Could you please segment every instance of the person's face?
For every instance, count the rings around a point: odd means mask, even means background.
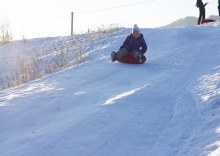
[[[133,34],[134,38],[138,38],[139,36],[139,32],[137,31],[133,31]]]

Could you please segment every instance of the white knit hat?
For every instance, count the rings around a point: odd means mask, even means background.
[[[135,30],[136,31],[140,33],[140,28],[136,25],[138,24],[134,24],[134,27],[132,29],[132,34]]]

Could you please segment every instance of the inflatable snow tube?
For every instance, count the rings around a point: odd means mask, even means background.
[[[144,60],[140,63],[138,61],[132,54],[132,53],[129,54],[124,56],[118,60],[118,61],[122,63],[134,64],[143,64],[143,63],[147,61],[145,60],[147,60],[145,55],[142,56],[142,60]]]

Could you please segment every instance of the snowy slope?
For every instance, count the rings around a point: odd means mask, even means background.
[[[220,25],[217,21],[211,25],[165,29],[141,29],[149,48],[146,54],[148,61],[142,65],[129,65],[110,61],[110,52],[117,49],[131,30],[127,29],[112,37],[108,37],[100,41],[103,45],[98,44],[97,50],[90,52],[91,59],[83,64],[29,83],[19,87],[0,92],[0,156],[103,156],[209,156],[220,156],[220,150],[220,46],[219,41]],[[36,47],[39,41],[36,40]]]

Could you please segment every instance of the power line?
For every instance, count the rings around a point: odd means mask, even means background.
[[[130,4],[119,6],[108,8],[93,10],[81,12],[77,12],[73,14],[81,14],[95,12],[110,10],[115,9],[126,7],[130,6],[137,5],[150,2],[155,1],[157,0],[149,0],[145,1],[136,3]],[[26,26],[24,27],[29,27],[45,23],[57,20],[64,17],[69,16],[71,15],[69,14],[67,14],[56,18],[50,19],[40,22],[36,23]]]
[[[140,2],[136,3],[130,4],[119,6],[108,8],[101,9],[95,10],[86,11],[82,12],[74,13],[75,14],[79,14],[88,13],[102,11],[116,9],[120,8],[125,7],[136,5],[137,5],[150,2],[155,1],[157,0],[149,0],[147,1]],[[44,23],[46,23],[52,21],[57,20],[64,17],[69,16],[69,14],[67,15],[67,14],[56,18],[50,19],[40,22],[36,23],[26,26],[24,27],[29,27],[37,25]]]
[[[136,3],[125,5],[114,7],[102,9],[88,11],[75,13],[76,14],[90,13],[93,12],[104,11],[114,9],[125,7],[132,6],[133,5],[137,5],[150,2],[155,1],[157,0],[147,0],[149,1],[145,1],[137,3]]]
[[[44,23],[51,22],[49,21],[54,21],[67,16],[70,16],[70,14],[66,15],[68,14],[61,16],[56,18],[50,19],[40,22],[36,23],[26,26],[27,27],[38,25]]]

